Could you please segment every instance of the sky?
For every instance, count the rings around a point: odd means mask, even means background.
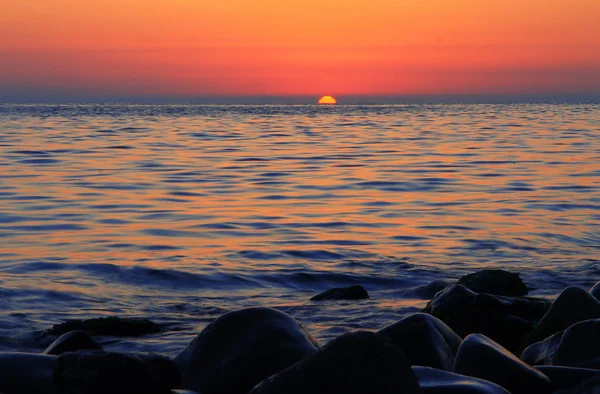
[[[191,100],[230,99],[235,100],[287,97],[307,97],[316,101],[320,96],[351,97],[355,100],[391,97],[560,97],[600,97],[600,0],[285,0],[0,0],[0,101]]]

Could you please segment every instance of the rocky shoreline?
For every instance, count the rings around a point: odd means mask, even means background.
[[[589,291],[576,287],[568,287],[552,302],[527,296],[528,290],[517,274],[499,270],[484,270],[463,277],[456,283],[432,284],[435,293],[422,312],[410,315],[377,332],[359,331],[343,334],[322,347],[303,326],[287,314],[271,308],[250,308],[226,313],[212,322],[175,358],[152,354],[107,352],[92,338],[96,335],[134,336],[157,332],[161,328],[149,320],[109,318],[65,322],[46,331],[43,335],[60,336],[42,354],[24,353],[0,353],[0,394],[38,393],[117,394],[121,393],[270,394],[298,393],[309,394],[397,394],[401,393],[450,394],[600,393],[600,283]],[[329,290],[311,299],[320,302],[369,298],[367,291],[359,286]]]

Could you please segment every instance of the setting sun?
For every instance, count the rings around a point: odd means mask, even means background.
[[[335,104],[337,103],[336,99],[331,96],[324,96],[319,99],[318,104]]]

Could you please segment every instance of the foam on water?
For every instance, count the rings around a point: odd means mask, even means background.
[[[495,267],[520,272],[535,294],[551,296],[569,284],[588,287],[600,279],[600,105],[573,105],[256,106],[0,105],[0,299],[0,349],[38,351],[48,344],[36,334],[63,319],[112,315],[148,317],[166,326],[165,333],[134,339],[100,338],[109,349],[177,353],[208,321],[229,310],[256,305],[275,306],[293,315],[324,341],[355,328],[378,329],[422,307],[427,301],[421,288],[436,279],[453,279],[477,269]],[[330,287],[362,284],[373,299],[357,302],[319,303],[307,301],[313,295]]]

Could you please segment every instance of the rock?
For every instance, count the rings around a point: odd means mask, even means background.
[[[507,296],[524,296],[528,294],[528,289],[518,274],[502,270],[496,270],[487,269],[466,275],[460,278],[457,283],[464,286],[477,293],[483,293]]]
[[[483,335],[477,334],[470,334],[462,343],[457,354],[453,372],[494,382],[506,389],[513,394],[528,394],[533,393],[540,394],[552,392],[552,386],[548,378],[542,373],[524,363],[507,350]]]
[[[43,354],[58,355],[66,352],[70,352],[80,350],[102,350],[102,347],[88,335],[85,332],[77,330],[78,331],[72,331],[65,334],[60,337],[44,350]]]
[[[566,330],[555,334],[547,338],[528,347],[521,356],[522,360],[533,365],[555,365],[575,367],[600,369],[600,319],[595,319],[577,323],[573,325]]]
[[[544,340],[531,345],[522,352],[520,359],[526,363],[533,366],[538,365],[551,365],[554,359],[554,355],[562,339],[564,332],[564,330],[549,337]]]
[[[197,391],[203,394],[244,394],[255,385],[271,375],[280,371],[317,351],[319,346],[315,339],[297,322],[287,314],[270,308],[250,308],[224,314],[207,326],[175,360],[182,372],[182,388]]]
[[[369,296],[366,290],[362,286],[356,285],[354,286],[335,288],[331,289],[319,294],[314,296],[310,299],[311,301],[334,300],[353,300],[368,299]]]
[[[167,357],[151,354],[131,354],[84,350],[75,352],[64,353],[56,359],[54,371],[54,381],[60,392],[69,393],[94,394],[135,394],[166,394],[179,385],[180,381],[180,373],[175,364]]]
[[[108,317],[103,318],[98,318],[83,320],[68,320],[63,323],[54,325],[51,329],[46,331],[44,335],[62,335],[71,331],[80,330],[92,335],[123,336],[140,336],[160,332],[160,327],[155,323],[147,319]]]
[[[57,392],[53,382],[53,369],[56,356],[24,353],[0,353],[0,392],[4,394],[27,394],[32,393],[49,394]]]
[[[409,290],[406,294],[420,298],[426,299],[430,299],[434,297],[437,293],[454,284],[454,282],[447,280],[439,279],[433,281],[426,285],[417,287]]]
[[[575,323],[587,320],[600,318],[600,302],[585,290],[577,287],[567,287],[552,304],[537,326],[527,338],[525,344],[526,346],[544,339],[558,332],[566,329]]]
[[[332,394],[336,393],[353,394],[416,394],[422,392],[415,375],[400,349],[389,339],[374,333],[362,331],[344,334],[330,342],[320,351],[308,357],[285,370],[265,380],[251,390],[249,394]]]
[[[402,351],[406,357],[410,365],[426,366],[439,369],[452,370],[455,356],[462,339],[444,323],[440,320],[430,315],[422,313],[416,313],[405,318],[396,323],[381,330],[379,334],[383,335],[391,339]]]
[[[568,367],[556,366],[538,366],[533,367],[546,375],[557,389],[565,389],[577,386],[582,382],[600,376],[600,370]]]
[[[473,333],[482,333],[513,352],[519,350],[526,336],[533,328],[538,319],[543,316],[548,306],[547,302],[530,298],[522,298],[499,296],[482,293],[478,294],[458,284],[447,288],[435,295],[425,308],[424,312],[430,313],[443,321],[459,335],[463,337]]]
[[[511,394],[502,387],[494,383],[484,380],[457,374],[427,367],[414,366],[412,368],[419,382],[424,394]]]
[[[600,282],[598,282],[590,289],[589,293],[595,298],[600,301]]]

